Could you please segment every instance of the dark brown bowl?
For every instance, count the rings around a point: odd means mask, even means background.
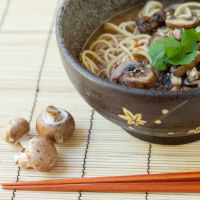
[[[115,15],[124,10],[144,5],[146,1],[136,0],[64,0],[59,10],[56,25],[56,31],[58,44],[63,64],[71,81],[80,94],[86,101],[90,105],[103,116],[124,129],[129,133],[143,140],[155,143],[164,144],[181,144],[190,142],[200,139],[200,89],[195,89],[187,91],[169,92],[151,91],[139,89],[133,89],[110,83],[102,80],[86,70],[80,63],[79,55],[85,43],[91,34],[95,30],[107,19]],[[162,2],[166,5],[174,3],[174,0],[163,0]],[[180,0],[176,2],[185,2]]]

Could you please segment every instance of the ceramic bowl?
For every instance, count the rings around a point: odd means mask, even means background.
[[[56,27],[57,40],[63,64],[72,83],[86,102],[107,119],[118,125],[132,135],[143,140],[150,142],[162,144],[181,144],[190,142],[200,139],[200,89],[195,89],[187,91],[169,92],[154,91],[128,88],[105,81],[97,77],[85,69],[81,64],[79,56],[86,42],[91,34],[107,19],[129,8],[135,8],[144,5],[146,1],[135,0],[64,0],[58,12]],[[163,0],[162,2],[166,5],[174,3],[174,0]],[[176,2],[185,2],[180,0]]]

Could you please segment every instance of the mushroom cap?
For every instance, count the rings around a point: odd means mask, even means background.
[[[36,124],[36,128],[40,136],[55,140],[57,143],[61,143],[70,136],[72,135],[75,128],[75,122],[71,114],[68,112],[64,110],[60,110],[62,117],[60,121],[55,122],[49,121],[47,117],[46,118],[46,113],[45,111],[40,114],[37,119]]]
[[[9,123],[4,127],[2,132],[4,140],[9,143],[12,144],[16,143],[23,135],[29,131],[30,127],[28,121],[23,118],[16,118],[14,119],[9,121]]]
[[[120,83],[129,87],[137,88],[142,89],[148,89],[154,86],[156,82],[157,78],[154,72],[151,68],[139,68],[135,71],[137,72],[130,73],[126,73],[121,76],[119,80]]]
[[[144,89],[148,89],[154,86],[156,82],[157,78],[156,74],[154,72],[151,68],[146,67],[147,64],[144,59],[142,62],[139,62],[135,60],[133,61],[127,61],[122,63],[118,66],[113,68],[112,71],[110,79],[112,81],[119,81],[117,82],[121,84],[130,87]]]
[[[51,170],[56,164],[56,163],[58,156],[57,151],[53,143],[50,139],[49,139],[43,137],[37,136],[33,138],[28,142],[27,147],[25,152],[28,159],[32,167],[37,170],[43,172],[47,172]]]
[[[194,16],[185,18],[181,17],[177,18],[173,16],[172,17],[165,20],[167,26],[171,28],[185,28],[187,29],[195,27],[199,24],[199,20],[198,17]]]
[[[139,67],[140,64],[136,61],[133,61],[129,60],[129,61],[121,63],[122,64],[115,66],[117,67],[113,67],[110,79],[112,81],[118,80],[121,77],[125,70],[131,70],[136,68]]]

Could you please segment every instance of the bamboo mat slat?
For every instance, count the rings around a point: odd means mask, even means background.
[[[153,144],[151,149],[150,168],[150,173],[160,173],[181,172],[185,172],[200,171],[200,157],[199,155],[200,151],[199,149],[200,143],[199,141],[194,143],[178,146],[165,146],[157,145]],[[175,195],[169,194],[149,194],[148,197],[149,200],[161,200],[159,199],[166,200],[170,199],[185,200],[190,200],[188,199],[196,200],[200,198],[200,194],[173,194]]]
[[[37,32],[48,32],[49,30],[50,25],[53,18],[56,6],[58,0],[11,0],[10,6],[2,31],[9,32]]]
[[[57,178],[85,177],[115,175],[121,175],[170,172],[187,171],[196,171],[200,170],[200,152],[199,148],[200,142],[179,146],[163,146],[146,143],[132,137],[115,125],[105,119],[91,108],[79,95],[70,82],[63,68],[57,48],[55,33],[55,27],[52,25],[55,20],[55,15],[59,0],[0,0],[0,21],[2,22],[0,26],[0,132],[5,123],[14,117],[21,116],[31,121],[31,127],[30,136],[36,135],[35,122],[38,115],[46,106],[51,104],[70,111],[73,115],[76,121],[76,130],[73,136],[66,142],[62,144],[56,144],[59,154],[59,159],[57,165],[51,172],[45,173],[40,173],[31,169],[27,170],[19,169],[14,163],[12,159],[14,154],[23,149],[18,145],[10,145],[6,143],[0,137],[0,182],[20,181]],[[178,194],[112,193],[72,193],[58,192],[4,191],[0,189],[0,200],[23,200],[48,199],[56,200],[60,199],[71,200],[163,200],[167,200],[171,199],[176,200],[195,200],[199,199],[200,195],[196,194]]]
[[[1,0],[0,3],[0,22],[2,20],[3,16],[6,6],[6,4],[7,0]]]
[[[90,117],[91,109],[79,96],[68,79],[62,66],[56,46],[56,42],[55,35],[52,33],[43,70],[41,77],[40,87],[32,122],[31,125],[33,131],[30,135],[35,135],[35,122],[38,115],[45,107],[47,105],[55,105],[65,109],[72,113],[76,121],[76,131],[73,136],[65,144],[56,145],[57,149],[59,153],[59,159],[55,168],[51,172],[47,173],[39,173],[32,170],[21,170],[20,176],[20,180],[31,180],[44,179],[57,178],[82,177],[82,170],[86,144],[87,140],[88,132],[90,121]],[[55,199],[55,198],[60,199],[64,197],[66,199],[78,199],[79,193],[58,193],[54,194],[47,192],[42,194],[43,196],[41,196],[41,192],[34,192],[34,197],[40,196],[41,198]],[[29,193],[21,191],[16,191],[16,199],[27,199],[30,195],[30,191]]]

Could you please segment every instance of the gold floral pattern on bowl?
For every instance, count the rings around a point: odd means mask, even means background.
[[[199,134],[200,132],[200,126],[198,127],[197,128],[193,130],[190,130],[186,133],[189,134]]]
[[[128,126],[129,125],[128,129],[133,131],[134,129],[134,127],[143,126],[148,122],[142,119],[142,114],[140,113],[133,114],[132,112],[127,109],[128,108],[123,107],[123,111],[124,115],[119,114],[118,116],[122,119],[127,121]],[[200,134],[200,126],[195,129],[187,131],[186,134],[191,134],[189,135],[196,134]],[[170,112],[166,109],[164,109],[161,111],[163,115],[166,115]],[[154,121],[155,124],[159,125],[163,122],[159,119]],[[169,135],[174,135],[177,133],[171,132],[166,133]]]
[[[142,114],[140,113],[135,114],[135,115],[130,111],[124,107],[123,108],[124,115],[119,115],[121,114],[117,115],[124,120],[126,120],[128,125],[132,125],[137,127],[138,126],[144,126],[147,122],[144,120],[142,120]]]

